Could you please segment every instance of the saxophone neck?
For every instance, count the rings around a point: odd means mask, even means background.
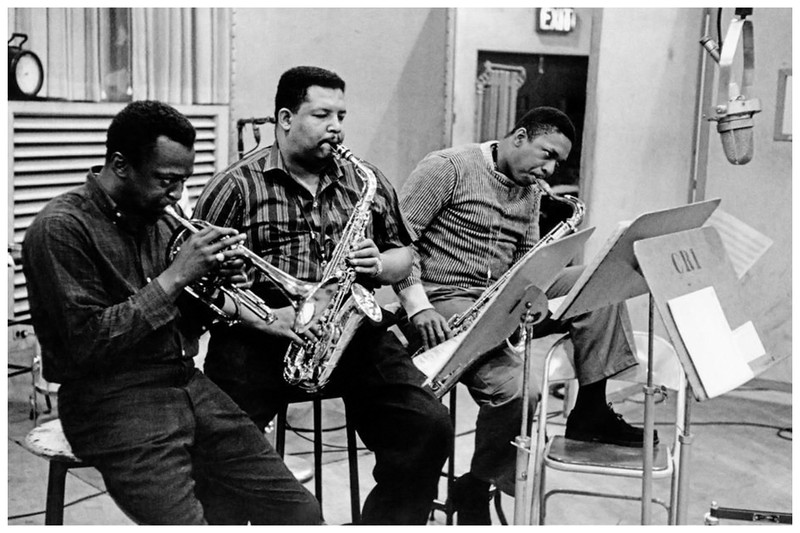
[[[541,238],[537,244],[537,246],[549,243],[566,235],[575,231],[582,221],[585,214],[585,204],[576,197],[569,195],[557,195],[547,188],[542,187],[545,193],[554,200],[569,205],[572,209],[572,213],[568,219],[560,222],[549,231],[548,234]]]
[[[578,198],[569,194],[559,195],[554,192],[548,183],[540,179],[536,183],[542,192],[555,201],[567,204],[572,208],[572,214],[565,223],[569,225],[573,229],[577,227],[584,218],[585,210],[585,204]]]
[[[579,225],[585,216],[585,205],[579,198],[569,195],[565,195],[561,196],[553,196],[554,199],[568,204],[572,207],[573,213],[569,218],[568,223],[573,229]]]

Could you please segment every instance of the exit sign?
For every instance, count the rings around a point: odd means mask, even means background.
[[[537,31],[543,33],[568,33],[575,29],[577,21],[577,16],[573,8],[539,8],[538,13],[536,27]]]

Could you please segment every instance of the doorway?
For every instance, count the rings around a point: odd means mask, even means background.
[[[569,116],[576,128],[576,139],[571,152],[566,162],[550,180],[550,185],[560,194],[565,192],[579,197],[580,174],[579,174],[585,113],[588,69],[588,57],[545,54],[531,54],[484,51],[478,51],[476,80],[484,73],[486,63],[517,67],[524,71],[524,80],[516,90],[516,109],[513,122],[522,117],[527,110],[539,106],[551,106],[559,109]],[[571,215],[571,208],[563,203],[554,201],[546,197],[542,201],[542,215],[540,226],[542,236],[560,221]]]

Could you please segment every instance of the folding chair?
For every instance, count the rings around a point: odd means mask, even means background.
[[[544,393],[539,406],[538,429],[534,451],[534,483],[532,509],[532,521],[543,525],[545,521],[547,499],[555,493],[641,501],[641,496],[637,496],[578,490],[546,490],[546,472],[548,468],[579,474],[588,474],[637,478],[641,479],[643,475],[643,454],[641,448],[632,448],[602,443],[575,441],[556,434],[547,439],[547,417],[540,414],[548,412],[548,396]],[[661,387],[662,394],[666,395],[666,389],[677,391],[677,401],[674,436],[671,443],[662,442],[655,446],[652,479],[671,478],[671,483],[669,504],[653,497],[653,502],[663,506],[668,512],[668,524],[676,524],[677,485],[679,465],[680,443],[679,437],[685,409],[685,375],[672,346],[663,338],[655,336],[653,340],[653,384]],[[573,348],[568,335],[564,335],[552,346],[546,356],[543,376],[542,391],[548,391],[551,385],[576,379],[573,357]],[[638,366],[613,377],[614,380],[647,384],[647,350],[648,338],[646,333],[636,332],[635,337]]]

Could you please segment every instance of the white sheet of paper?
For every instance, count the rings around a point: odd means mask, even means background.
[[[467,332],[464,332],[418,355],[412,359],[413,364],[424,374],[427,376],[426,385],[441,370],[450,359],[462,341]]]
[[[566,299],[566,295],[564,296],[558,297],[548,300],[548,309],[552,314],[556,313],[562,302]]]
[[[752,321],[748,321],[732,332],[733,333],[736,345],[743,359],[748,363],[764,355],[766,351],[759,338]]]
[[[682,340],[708,397],[712,398],[734,389],[753,378],[753,373],[737,346],[735,338],[713,287],[706,288],[669,300],[668,305]]]

